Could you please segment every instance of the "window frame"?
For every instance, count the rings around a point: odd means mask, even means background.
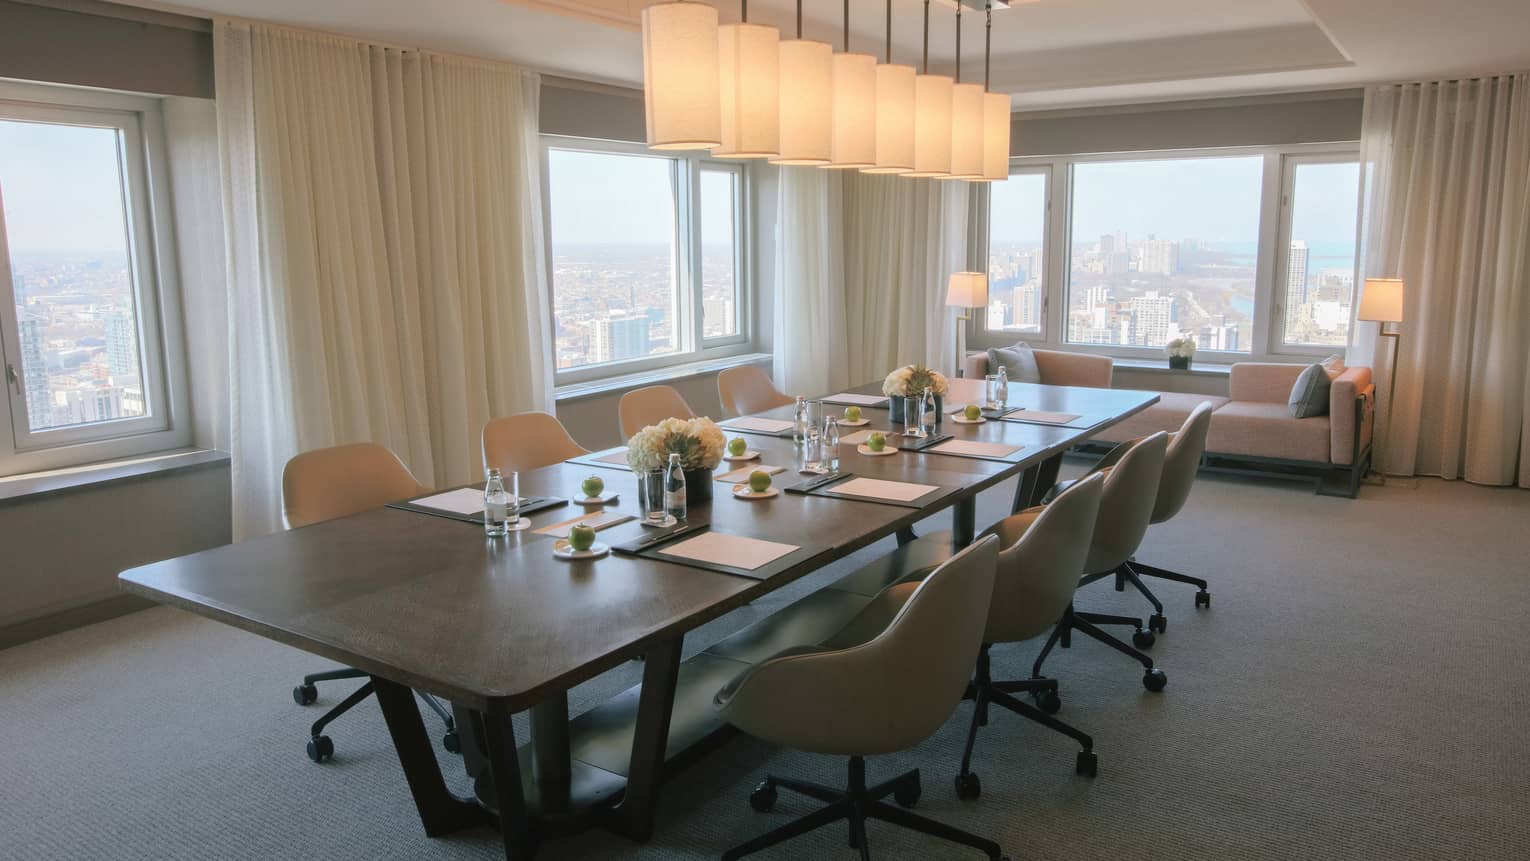
[[[541,135],[542,197],[547,290],[547,312],[550,325],[556,330],[556,302],[551,215],[550,153],[554,150],[647,157],[671,162],[674,194],[676,296],[688,298],[675,309],[675,331],[681,342],[673,353],[554,370],[554,388],[582,384],[628,374],[642,373],[679,365],[746,354],[755,351],[754,300],[750,220],[752,185],[743,163],[714,159],[703,153],[657,152],[640,143],[548,134]],[[732,172],[736,178],[738,192],[734,201],[735,262],[737,334],[707,338],[703,330],[701,261],[700,187],[702,169]]]
[[[1051,165],[1022,165],[1017,168],[1013,163],[1009,172],[1010,177],[1021,175],[1040,175],[1043,182],[1043,209],[1042,238],[1043,268],[1041,275],[1042,302],[1040,332],[1024,332],[1012,330],[988,328],[988,306],[974,312],[974,324],[984,335],[999,338],[1011,336],[1044,342],[1055,329],[1050,316],[1051,306],[1051,285],[1053,281],[1053,238],[1051,234],[1053,224],[1052,209],[1055,167]],[[993,190],[991,184],[988,190],[988,204],[984,207],[989,215],[983,218],[981,271],[989,273],[992,255],[992,208],[991,197]],[[991,304],[992,294],[990,289],[989,299]]]
[[[8,394],[0,403],[0,477],[184,448],[191,443],[182,314],[168,184],[168,159],[159,100],[146,97],[13,82],[0,82],[0,114],[3,118],[118,129],[129,265],[132,270],[139,358],[149,416],[34,431],[29,428],[23,384],[4,380]],[[0,347],[5,361],[23,375],[19,327],[7,238],[0,238]]]
[[[1265,338],[1272,356],[1320,358],[1345,350],[1348,345],[1287,344],[1284,339],[1286,324],[1283,288],[1286,284],[1289,255],[1279,253],[1289,247],[1295,214],[1295,181],[1297,168],[1304,164],[1361,164],[1359,149],[1358,145],[1348,149],[1334,148],[1318,151],[1281,154],[1281,173],[1279,231],[1275,246],[1275,270],[1270,299],[1272,306]],[[1361,207],[1357,206],[1355,245],[1356,250],[1352,278],[1351,304],[1348,334],[1353,337],[1355,308],[1354,301],[1359,289],[1360,235]],[[1363,186],[1363,178],[1357,181],[1357,199]]]

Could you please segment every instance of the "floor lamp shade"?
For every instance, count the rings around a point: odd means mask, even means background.
[[[1402,280],[1397,278],[1367,278],[1364,284],[1360,306],[1357,316],[1359,320],[1383,322],[1400,322],[1404,320],[1403,311],[1404,285]]]
[[[971,308],[985,307],[988,302],[988,283],[986,274],[981,272],[955,272],[950,275],[946,303],[948,307]]]
[[[1011,101],[1006,93],[985,93],[983,97],[983,162],[982,181],[1003,181],[1008,179],[1011,144]]]
[[[950,179],[982,179],[984,172],[984,121],[983,88],[977,83],[954,84],[952,95],[951,132],[951,154]]]
[[[832,56],[832,114],[831,161],[828,168],[867,168],[876,165],[876,80],[877,64],[873,55],[841,53]]]
[[[712,149],[720,144],[720,108],[718,46],[718,13],[714,7],[701,3],[666,3],[646,7],[642,14],[645,113],[648,147],[662,150]]]
[[[922,74],[915,77],[915,117],[914,170],[905,175],[913,177],[939,177],[951,173],[951,118],[953,79],[947,76]]]
[[[780,141],[779,154],[771,163],[785,165],[825,165],[830,162],[832,151],[832,47],[827,43],[799,39],[780,42],[779,46],[780,118]]]
[[[902,174],[912,170],[914,165],[915,103],[915,70],[909,66],[882,64],[875,68],[875,166],[863,169],[865,173],[888,174]]]
[[[779,154],[779,33],[775,28],[763,25],[743,23],[719,26],[720,147],[713,151],[713,156],[727,158],[769,158]]]

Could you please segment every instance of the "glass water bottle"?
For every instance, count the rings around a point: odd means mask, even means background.
[[[833,416],[825,417],[823,429],[820,435],[820,444],[823,450],[821,457],[821,466],[831,473],[837,473],[839,469],[839,456],[840,434],[838,422]]]
[[[995,387],[996,391],[996,397],[1000,410],[1006,409],[1009,391],[1009,381],[1006,366],[1000,365],[998,369],[997,382]]]
[[[808,426],[807,415],[807,404],[804,396],[798,396],[795,401],[793,431],[793,441],[795,445],[801,446],[806,439]]]
[[[687,509],[685,474],[678,453],[671,453],[664,477],[664,506],[667,513],[677,521],[682,522],[686,521]]]
[[[506,535],[509,529],[510,502],[511,498],[504,485],[500,469],[490,468],[487,472],[487,477],[484,495],[484,524],[486,536],[497,537]]]

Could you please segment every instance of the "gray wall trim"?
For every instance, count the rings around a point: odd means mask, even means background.
[[[0,628],[0,650],[34,640],[93,624],[155,606],[152,601],[133,595],[121,595],[6,626]]]
[[[642,143],[646,142],[646,125],[642,91],[545,75],[542,79],[539,121],[542,134]]]
[[[0,77],[31,81],[75,85],[138,93],[213,98],[214,92],[212,37],[210,31],[187,23],[202,20],[175,15],[173,24],[155,17],[168,13],[150,13],[113,4],[80,2],[40,4],[21,0],[0,0]]]

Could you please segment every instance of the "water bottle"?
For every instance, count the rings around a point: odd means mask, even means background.
[[[998,369],[998,375],[996,387],[996,397],[999,403],[999,407],[1002,411],[1007,405],[1009,390],[1007,368],[1001,364]]]
[[[823,472],[822,455],[822,435],[818,427],[808,422],[805,434],[805,440],[803,450],[803,467],[806,472]]]
[[[807,404],[804,396],[798,396],[795,403],[794,414],[793,439],[794,445],[800,446],[805,442],[807,427]]]
[[[837,420],[832,417],[826,417],[821,435],[820,444],[827,450],[822,459],[822,466],[832,473],[837,473],[839,469],[839,456],[840,434]]]
[[[664,480],[664,504],[666,512],[677,521],[685,522],[687,514],[686,485],[684,472],[678,453],[671,453]]]
[[[920,439],[928,435],[925,429],[928,413],[933,406],[933,394],[930,388],[926,387],[918,398],[917,419],[914,430],[910,435]]]
[[[484,494],[484,523],[486,535],[494,537],[507,535],[509,523],[510,497],[504,486],[500,470],[496,468],[492,468],[487,471],[487,479]]]

